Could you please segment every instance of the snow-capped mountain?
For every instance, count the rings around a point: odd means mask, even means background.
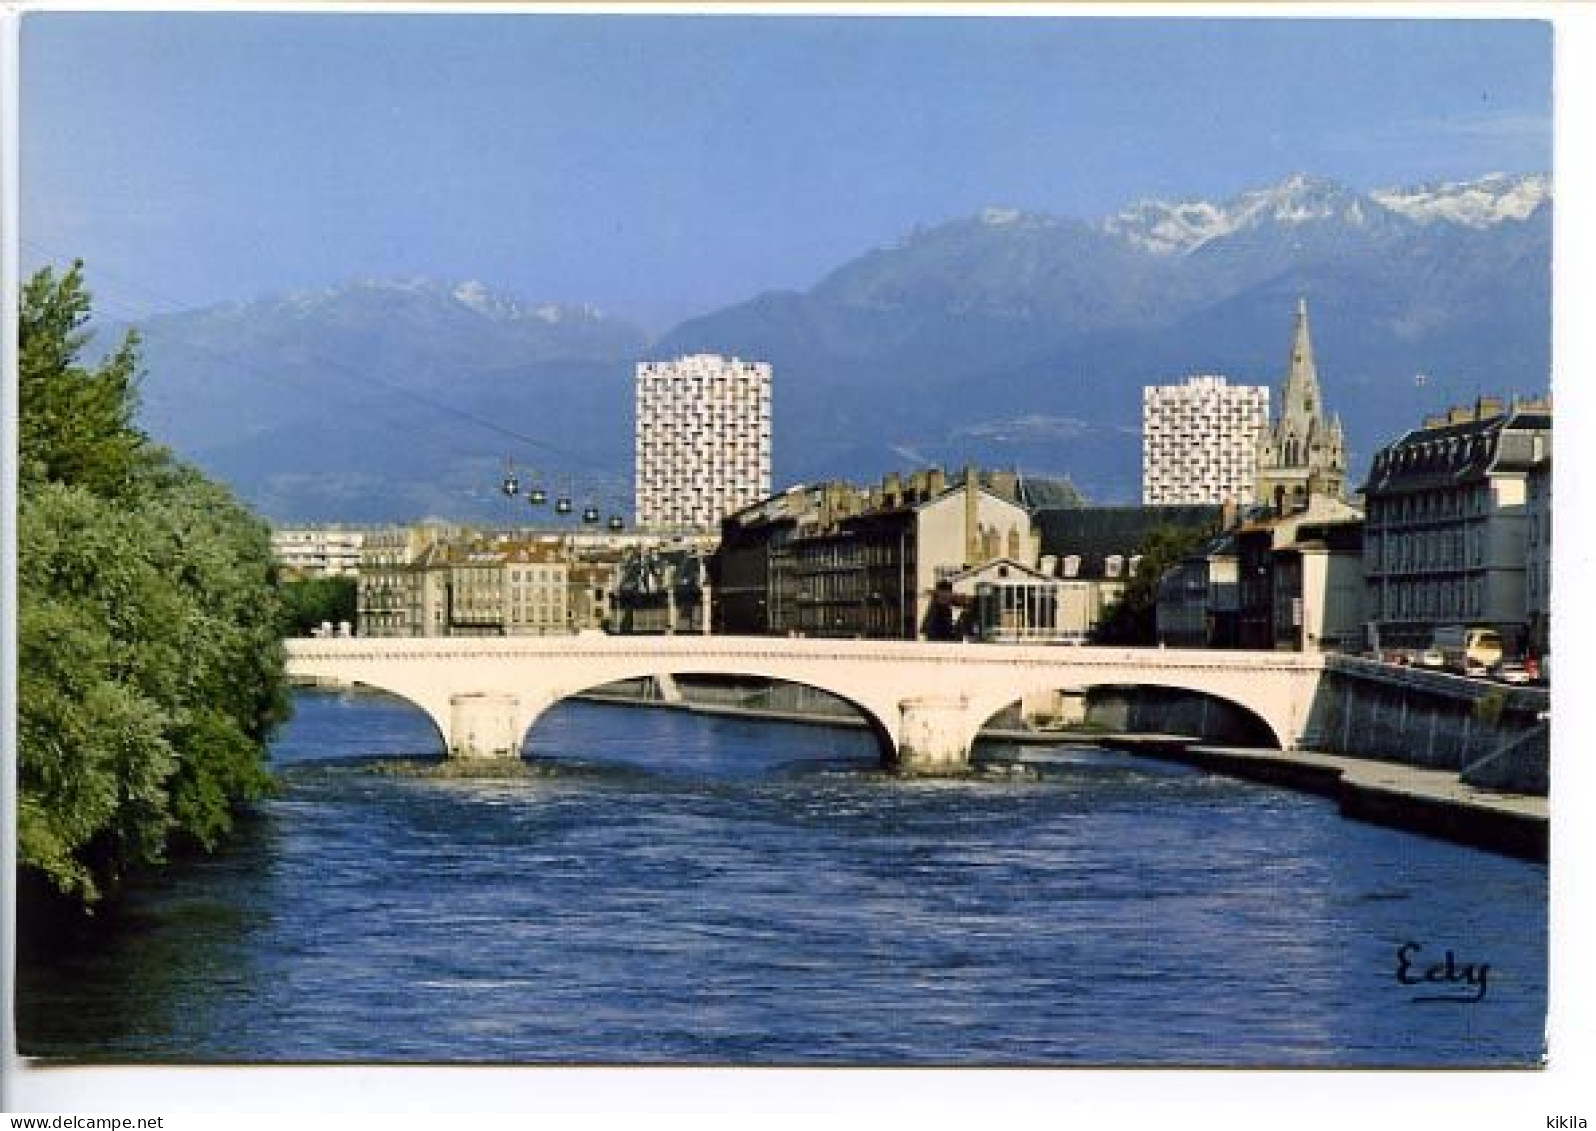
[[[1133,246],[1157,255],[1172,255],[1186,252],[1234,229],[1234,222],[1222,206],[1199,200],[1168,204],[1160,201],[1142,200],[1102,222],[1103,230],[1124,240]]]
[[[589,307],[519,299],[476,281],[374,280],[156,318],[146,323],[143,422],[152,434],[231,482],[275,518],[372,520],[428,514],[504,516],[497,480],[507,456],[535,463],[543,455],[516,450],[508,429],[568,453],[544,471],[578,472],[568,452],[622,484],[630,477],[632,362],[702,350],[770,360],[776,373],[775,478],[780,483],[840,477],[868,480],[912,462],[979,463],[1072,480],[1097,502],[1137,497],[1140,387],[1204,371],[1271,386],[1278,381],[1298,299],[1308,298],[1324,397],[1345,422],[1354,463],[1425,414],[1483,392],[1544,393],[1550,368],[1551,186],[1546,176],[1492,176],[1462,183],[1360,193],[1330,180],[1301,175],[1221,201],[1139,202],[1100,222],[999,207],[913,231],[843,263],[806,291],[772,291],[682,323],[657,340]]]
[[[315,516],[424,512],[453,505],[436,494],[465,451],[491,463],[503,458],[500,438],[464,421],[466,416],[515,426],[528,412],[561,434],[592,435],[594,419],[610,417],[624,405],[613,397],[593,412],[594,397],[637,356],[647,340],[644,332],[591,306],[523,300],[476,281],[368,279],[153,317],[139,324],[146,377],[142,386],[141,423],[152,435],[243,488],[248,496],[275,514]],[[102,342],[119,341],[123,327],[107,327]]]
[[[1524,220],[1551,197],[1551,182],[1547,176],[1495,173],[1474,181],[1432,184],[1411,188],[1383,189],[1372,192],[1370,197],[1390,210],[1421,223],[1444,222],[1477,229],[1488,228],[1509,220]]]
[[[512,321],[527,320],[541,322],[550,326],[590,323],[597,324],[606,321],[606,314],[597,307],[589,304],[575,305],[549,302],[529,303],[517,297],[494,291],[480,281],[468,280],[449,287],[449,294],[457,302],[489,318]]]
[[[608,316],[595,305],[546,302],[534,303],[494,288],[478,280],[448,281],[419,276],[406,278],[365,278],[330,287],[290,292],[245,304],[235,303],[213,309],[238,311],[245,308],[260,312],[262,304],[288,306],[307,312],[357,304],[393,302],[439,308],[457,307],[496,322],[534,321],[551,326],[562,324],[596,324],[605,322]]]
[[[1419,224],[1442,223],[1481,230],[1506,221],[1526,219],[1551,196],[1550,178],[1540,175],[1513,175],[1496,173],[1471,181],[1377,190],[1363,195],[1333,181],[1297,173],[1278,185],[1252,190],[1222,202],[1193,199],[1173,203],[1144,199],[1101,221],[1100,229],[1144,251],[1163,256],[1187,255],[1216,240],[1267,225],[1289,228],[1332,222],[1379,233],[1407,220]]]

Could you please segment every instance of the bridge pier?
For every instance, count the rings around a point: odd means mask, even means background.
[[[967,767],[972,737],[967,698],[960,697],[921,697],[902,700],[900,704],[900,722],[897,746],[897,766],[914,773],[941,774],[961,772]]]
[[[448,753],[451,758],[473,759],[492,758],[519,758],[523,731],[520,697],[507,693],[489,692],[455,694],[450,697],[450,724],[448,732]]]

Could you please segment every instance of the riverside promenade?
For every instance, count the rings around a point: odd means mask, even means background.
[[[1421,833],[1540,862],[1547,861],[1549,804],[1546,797],[1483,790],[1462,782],[1456,772],[1327,753],[1215,746],[1176,736],[1119,736],[1105,740],[1103,744],[1132,754],[1174,761],[1208,771],[1301,790],[1334,799],[1344,816]]]

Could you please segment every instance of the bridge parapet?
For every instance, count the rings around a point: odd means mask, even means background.
[[[1344,656],[1329,656],[1327,669],[1333,673],[1414,691],[1472,701],[1504,694],[1527,709],[1547,710],[1550,705],[1550,691],[1545,687],[1505,685],[1442,671],[1385,663],[1360,657]]]

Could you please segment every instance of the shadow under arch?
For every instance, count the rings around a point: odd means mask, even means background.
[[[344,758],[409,757],[446,758],[448,753],[446,733],[436,715],[410,694],[373,683],[356,681],[335,686],[311,685],[293,687],[294,713],[272,739],[273,762],[279,765]],[[297,745],[309,741],[297,734],[296,727],[316,726],[322,749],[315,757],[300,757]],[[359,726],[347,728],[323,728],[319,724],[333,721],[334,714],[348,707],[359,713]],[[319,732],[325,729],[354,735],[347,749],[326,750],[327,737]],[[378,713],[375,727],[372,712]]]
[[[523,757],[535,756],[533,733],[541,720],[558,707],[571,702],[604,703],[648,709],[674,708],[707,716],[811,725],[859,726],[869,734],[884,767],[896,766],[899,754],[894,734],[877,710],[836,686],[757,672],[702,671],[688,665],[676,670],[661,670],[657,663],[647,670],[560,693],[538,711],[521,734],[520,747]],[[664,676],[675,682],[679,702],[660,692],[650,697],[639,686]],[[782,696],[783,691],[813,692],[847,710],[827,710],[817,703],[804,704],[802,696]]]
[[[1185,735],[1242,747],[1286,749],[1275,726],[1257,709],[1232,697],[1174,682],[1155,680],[1117,681],[1071,686],[1043,683],[1017,688],[1005,701],[989,700],[975,705],[971,746],[988,727],[1026,727],[1039,723],[1058,726],[1065,734],[1154,733]]]

